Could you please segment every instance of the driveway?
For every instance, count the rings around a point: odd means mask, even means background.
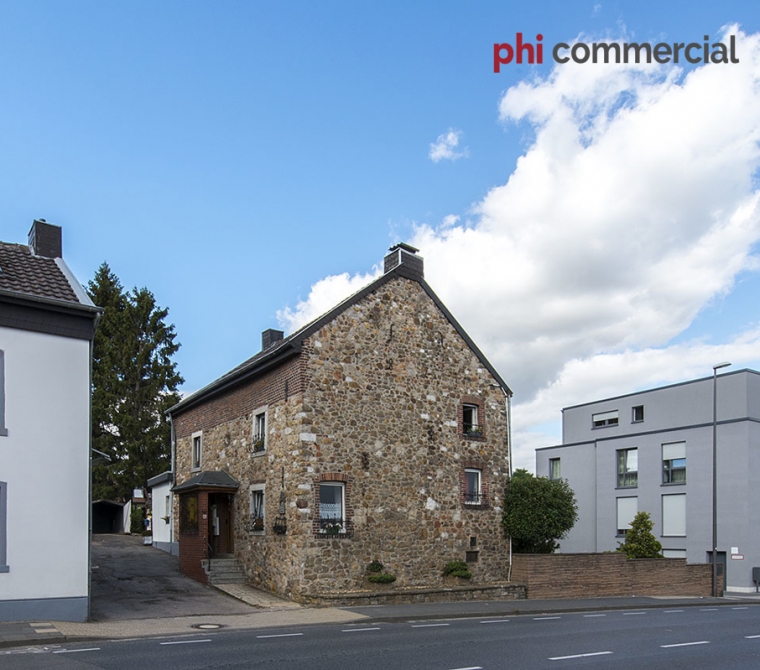
[[[178,558],[151,546],[143,546],[141,536],[106,534],[92,535],[92,566],[91,615],[92,621],[112,621],[130,619],[176,617],[200,615],[246,614],[256,610],[250,605],[235,599],[209,586],[204,585],[180,573],[178,566]]]

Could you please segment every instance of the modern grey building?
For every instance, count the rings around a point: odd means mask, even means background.
[[[563,412],[563,445],[536,449],[536,474],[566,480],[575,492],[579,510],[579,520],[561,545],[561,553],[603,552],[617,549],[636,511],[649,512],[666,557],[685,557],[689,563],[703,563],[711,561],[712,507],[713,376],[565,408]],[[718,561],[726,565],[726,591],[753,592],[752,567],[760,567],[760,373],[746,369],[717,376],[717,449]]]

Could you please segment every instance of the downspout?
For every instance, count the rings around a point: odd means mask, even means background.
[[[172,415],[167,413],[167,415],[170,425],[170,439],[171,461],[171,477],[172,487],[176,485],[175,460],[175,432]],[[169,512],[170,522],[170,531],[169,535],[170,553],[171,555],[174,538],[174,496],[172,492],[170,500],[170,508]]]

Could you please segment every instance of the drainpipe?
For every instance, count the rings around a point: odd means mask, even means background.
[[[172,487],[176,484],[175,461],[175,430],[171,414],[167,414],[170,425],[170,442],[171,464],[171,477]],[[170,528],[169,539],[170,545],[169,550],[171,556],[174,534],[174,499],[173,494],[170,490],[170,499],[169,522]]]
[[[513,469],[512,458],[512,451],[511,447],[512,443],[511,424],[511,393],[505,392],[507,411],[507,438],[509,474],[509,480],[511,483]],[[511,582],[512,570],[512,538],[510,534],[509,541],[509,560],[508,581]]]

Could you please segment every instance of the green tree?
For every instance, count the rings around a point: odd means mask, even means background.
[[[177,388],[183,381],[172,359],[179,347],[173,325],[165,323],[169,311],[158,306],[152,293],[146,287],[125,292],[115,275],[104,262],[86,289],[94,303],[105,308],[93,344],[93,447],[110,457],[110,461],[93,466],[93,495],[95,499],[129,497],[133,488],[146,487],[147,479],[170,468],[170,426],[165,420],[165,410],[180,400]]]
[[[525,469],[517,469],[506,487],[503,520],[503,525],[507,534],[511,537],[513,551],[517,553],[551,553],[559,547],[558,540],[566,536],[577,520],[577,506],[574,493],[565,480],[552,480],[542,477],[536,477]]]
[[[649,513],[640,510],[635,516],[625,536],[625,542],[619,544],[618,551],[625,553],[628,558],[656,558],[661,557],[662,547],[661,543],[657,540],[652,531],[654,524],[650,517]]]

